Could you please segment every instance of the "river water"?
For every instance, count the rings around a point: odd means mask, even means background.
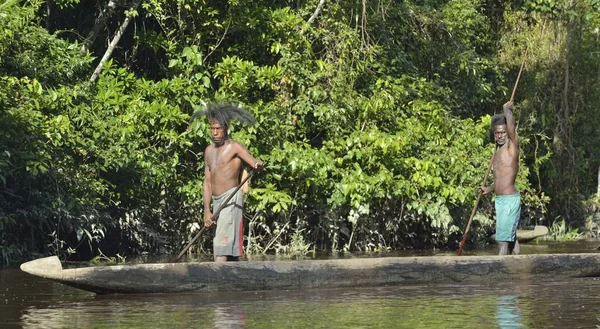
[[[23,273],[17,268],[0,269],[0,329],[21,328],[242,328],[499,328],[600,328],[600,278],[582,278],[566,280],[495,282],[473,285],[461,284],[421,285],[369,288],[320,289],[296,291],[266,291],[223,293],[96,296],[92,294]],[[522,254],[533,253],[598,252],[597,248],[600,242],[523,245]],[[491,255],[495,248],[476,252]]]

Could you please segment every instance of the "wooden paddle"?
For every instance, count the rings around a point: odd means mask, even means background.
[[[250,178],[256,170],[252,170],[241,182],[237,187],[221,205],[213,215],[211,218],[214,222],[216,222],[221,211],[225,208],[227,204],[231,199],[239,190]],[[196,241],[207,228],[208,227],[204,226],[202,228],[194,237],[184,248],[178,255],[177,257],[173,262],[175,263],[179,261],[187,251]]]

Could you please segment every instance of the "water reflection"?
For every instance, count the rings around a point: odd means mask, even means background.
[[[523,326],[521,313],[518,302],[518,297],[513,295],[502,295],[497,298],[497,304],[496,317],[498,324],[501,329],[512,329],[519,328]]]
[[[114,329],[185,328],[204,329],[239,328],[249,329],[280,328],[436,328],[455,329],[539,328],[552,329],[575,328],[597,328],[600,324],[597,311],[600,307],[600,278],[587,278],[552,280],[513,280],[471,285],[464,284],[428,285],[301,290],[187,294],[129,295],[97,296],[23,273],[17,269],[0,269],[0,329],[35,328],[73,328]],[[525,253],[557,252],[558,244],[536,245],[530,244],[524,248]],[[588,252],[597,248],[597,244],[580,244],[578,251]],[[496,248],[489,252],[495,254]]]
[[[87,296],[69,298],[27,302],[19,321],[7,326],[0,306],[0,328],[92,328],[97,329],[134,328],[194,328],[203,329],[242,328],[246,329],[259,328],[433,328],[459,329],[470,328],[486,329],[529,328],[568,328],[581,327],[594,328],[598,323],[596,310],[600,308],[600,299],[596,297],[600,287],[600,280],[580,280],[537,282],[505,282],[486,285],[433,285],[335,289],[321,289],[298,291],[267,291],[227,293]]]
[[[242,305],[217,305],[214,309],[214,324],[216,329],[231,329],[244,328],[245,324],[247,323],[247,319],[245,315],[245,307]]]

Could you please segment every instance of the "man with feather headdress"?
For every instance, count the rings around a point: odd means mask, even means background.
[[[228,131],[230,121],[237,120],[253,124],[255,120],[251,114],[237,105],[226,103],[207,104],[206,110],[194,113],[192,119],[201,116],[206,116],[210,125],[210,132],[213,143],[207,146],[204,153],[205,169],[205,176],[203,184],[204,219],[206,227],[211,227],[214,223],[210,203],[214,201],[213,209],[219,209],[222,203],[235,191],[235,194],[219,214],[213,245],[215,261],[223,261],[238,260],[243,254],[243,191],[237,188],[241,181],[244,163],[254,169],[259,169],[264,166],[263,162],[254,158],[244,146],[230,138]]]

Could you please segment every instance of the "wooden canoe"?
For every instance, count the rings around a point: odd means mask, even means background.
[[[531,241],[537,238],[547,235],[549,231],[547,227],[543,225],[537,225],[530,229],[518,229],[516,234],[517,238],[520,243],[526,243]],[[495,233],[490,237],[490,241],[495,244]]]
[[[21,269],[30,274],[54,280],[66,285],[100,294],[117,293],[168,293],[191,292],[226,291],[322,288],[397,285],[431,283],[482,283],[508,279],[530,278],[539,279],[549,278],[600,277],[600,253],[584,254],[558,254],[506,256],[446,256],[362,258],[327,260],[283,261],[247,261],[222,263],[208,262],[137,264],[64,269],[56,256],[34,260],[21,264]]]

